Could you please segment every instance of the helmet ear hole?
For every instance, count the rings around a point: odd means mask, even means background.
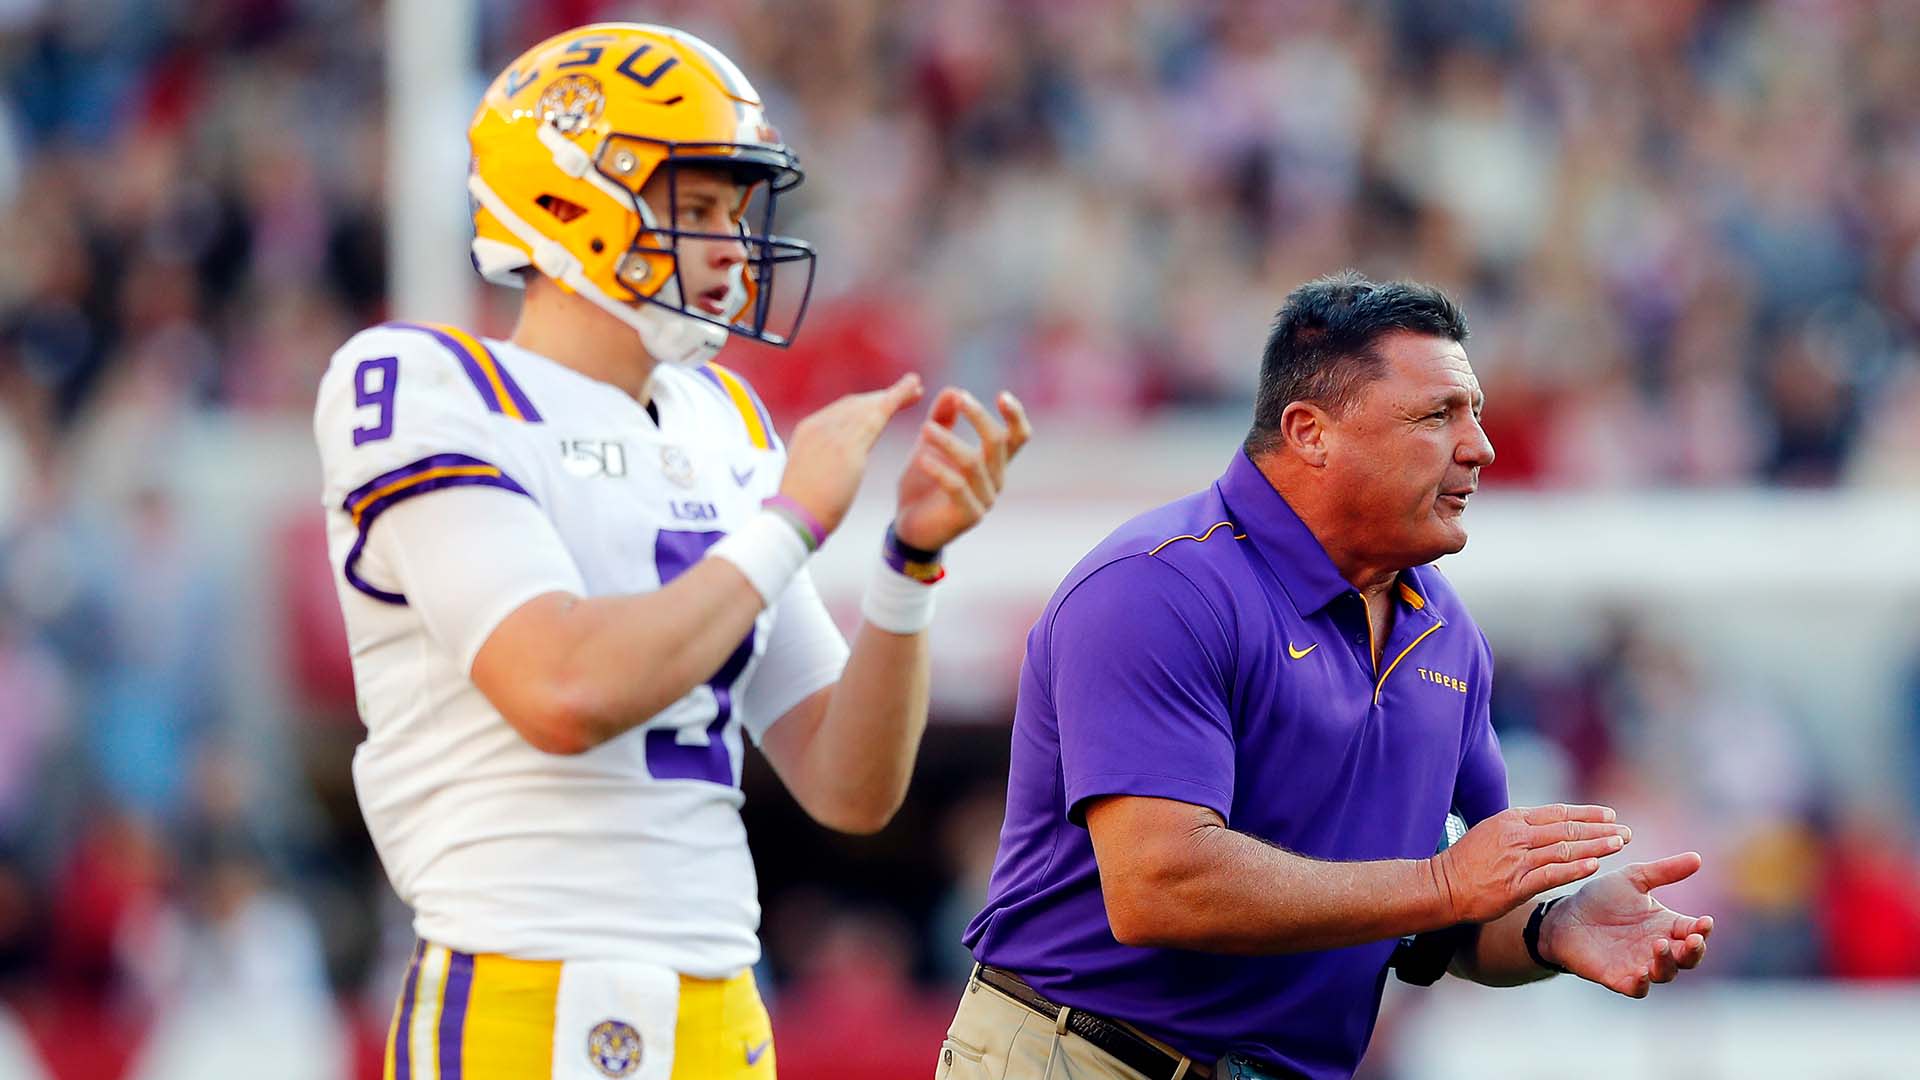
[[[551,194],[543,194],[535,200],[537,205],[563,224],[569,223],[586,213],[585,207]]]

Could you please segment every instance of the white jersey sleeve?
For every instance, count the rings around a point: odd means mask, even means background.
[[[742,693],[739,712],[744,729],[758,746],[769,728],[795,706],[814,693],[839,681],[850,654],[847,644],[821,600],[808,572],[803,568],[778,598],[766,652]]]
[[[444,491],[430,500],[414,500],[394,506],[369,535],[364,562],[389,568],[431,637],[467,674],[485,641],[506,617],[533,598],[556,591],[584,596],[586,590],[579,571],[549,519],[530,500],[504,498],[482,487]],[[514,537],[511,544],[481,544],[475,538]]]
[[[367,549],[375,523],[394,507],[423,494],[457,487],[480,488],[521,500],[533,499],[511,448],[496,435],[496,417],[520,418],[533,407],[486,350],[457,328],[389,323],[359,333],[337,351],[321,381],[313,421],[324,473],[324,498],[330,511],[346,515],[357,535],[340,568],[348,584],[365,595],[389,603],[405,603],[405,589],[389,559]]]

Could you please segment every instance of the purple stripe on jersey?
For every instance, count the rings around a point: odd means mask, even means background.
[[[473,954],[451,951],[438,1034],[438,1063],[440,1080],[462,1080],[464,1027],[474,966]]]
[[[342,510],[352,516],[356,507],[360,508],[356,539],[343,564],[343,576],[352,587],[375,600],[394,605],[405,605],[405,595],[381,589],[368,582],[357,573],[357,564],[363,552],[372,523],[387,509],[409,498],[432,491],[459,486],[492,486],[532,498],[528,491],[496,466],[468,455],[451,453],[429,456],[377,477],[349,493],[342,502]],[[494,469],[499,475],[456,475],[436,476],[409,483],[407,479],[439,469],[473,466]],[[365,503],[368,496],[397,484],[405,485]]]
[[[526,422],[535,423],[543,422],[543,418],[533,405],[496,354],[489,349],[487,352],[509,397],[518,408]]]
[[[455,339],[434,327],[408,322],[391,322],[383,325],[393,328],[419,331],[432,336],[459,359],[464,370],[490,411],[496,413],[504,413],[503,408],[486,375],[470,352]],[[503,385],[513,386],[506,379],[502,368]],[[522,398],[515,397],[516,404],[521,404]],[[523,405],[523,410],[531,407]]]
[[[420,966],[424,955],[424,942],[416,944],[404,984],[399,1015],[394,1034],[395,1080],[411,1080],[410,1031]]]
[[[379,475],[349,492],[342,500],[342,509],[351,515],[355,506],[372,493],[416,475],[440,468],[475,466],[498,469],[493,463],[463,453],[444,453],[426,457]]]
[[[732,399],[725,385],[718,375],[707,365],[703,365],[697,369],[698,373],[706,378],[720,395],[721,399],[731,407]]]

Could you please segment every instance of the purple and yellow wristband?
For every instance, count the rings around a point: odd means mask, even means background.
[[[941,552],[922,549],[904,543],[898,536],[894,526],[890,524],[886,533],[882,553],[884,562],[897,573],[925,585],[933,585],[945,577],[945,570],[940,562]]]

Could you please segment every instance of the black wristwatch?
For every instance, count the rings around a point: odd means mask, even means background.
[[[1565,973],[1569,970],[1560,965],[1547,961],[1542,955],[1539,948],[1539,938],[1544,918],[1549,909],[1563,898],[1556,898],[1537,905],[1530,917],[1523,931],[1523,943],[1532,962],[1550,972]]]

